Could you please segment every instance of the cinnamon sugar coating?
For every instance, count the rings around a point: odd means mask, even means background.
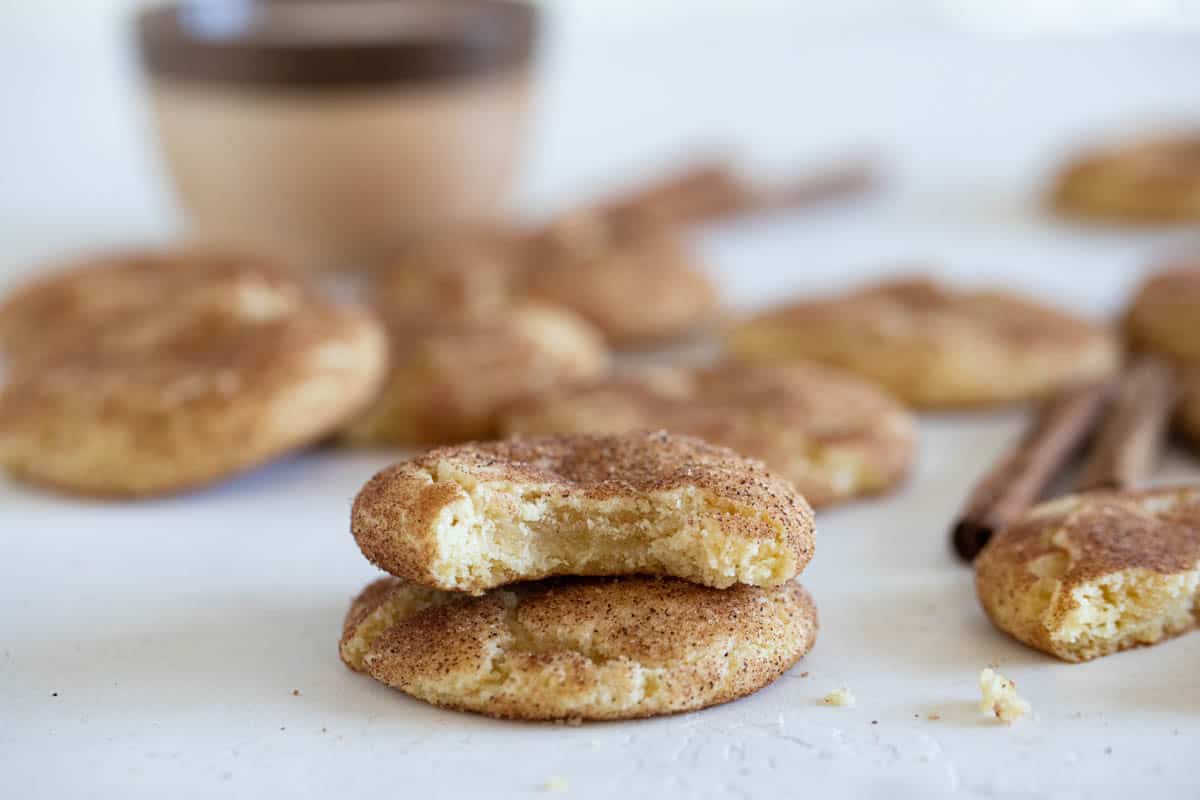
[[[632,346],[688,336],[713,322],[717,307],[716,290],[691,253],[678,239],[662,234],[612,242],[602,230],[569,230],[544,233],[487,231],[427,242],[413,248],[380,278],[374,293],[376,303],[388,313],[405,314],[434,306],[454,315],[493,314],[515,304],[531,303],[561,306],[576,313],[600,330],[611,345]]]
[[[669,575],[720,588],[738,583],[777,585],[797,575],[811,559],[815,536],[811,508],[791,486],[758,463],[697,439],[658,431],[607,435],[568,435],[522,438],[436,449],[394,465],[375,476],[358,495],[352,513],[352,533],[366,557],[383,569],[414,583],[447,590],[478,592],[510,583],[559,575],[615,575],[639,573]]]
[[[366,403],[378,387],[387,358],[379,323],[362,312],[328,303],[272,265],[246,256],[149,253],[89,262],[18,290],[3,306],[0,336],[11,364],[9,380],[0,394],[0,463],[18,477],[66,491],[102,495],[135,496],[169,493],[199,486],[245,470],[326,436]]]
[[[599,332],[566,308],[522,306],[500,313],[463,314],[391,313],[384,318],[391,345],[391,359],[385,387],[372,404],[345,429],[343,438],[354,444],[432,445],[498,437],[502,410],[515,401],[569,382],[593,379],[607,372],[610,357]]]
[[[349,667],[432,704],[500,717],[541,720],[564,719],[630,719],[693,710],[739,698],[772,683],[810,649],[817,635],[817,611],[806,591],[793,581],[770,589],[742,586],[717,590],[677,580],[638,577],[566,579],[521,584],[474,597],[417,587],[393,577],[374,582],[355,600],[347,616],[340,645],[341,658]]]
[[[729,346],[736,356],[750,360],[812,359],[875,379],[903,400],[920,409],[984,406],[1042,397],[1068,385],[1096,380],[1114,372],[1120,353],[1115,336],[1102,327],[1027,298],[1002,291],[963,291],[947,288],[924,278],[893,280],[832,298],[801,301],[753,317],[730,331]]]
[[[1134,347],[1155,352],[1178,363],[1200,365],[1200,264],[1176,263],[1152,274],[1143,283],[1135,296],[1125,317],[1125,331]]]
[[[764,462],[773,471],[792,482],[814,508],[885,490],[902,480],[910,468],[915,447],[915,427],[912,415],[880,388],[853,375],[813,364],[743,364],[727,362],[704,368],[665,368],[583,385],[566,386],[537,395],[511,408],[504,418],[503,430],[511,434],[572,433],[619,433],[630,430],[659,428],[699,437]]]
[[[1175,223],[1200,221],[1200,132],[1193,131],[1132,139],[1082,154],[1067,165],[1058,176],[1052,189],[1051,202],[1058,211],[1073,216],[1125,223]]]
[[[996,625],[1024,643],[1068,661],[1083,661],[1141,645],[1151,645],[1196,626],[1200,597],[1200,488],[1180,487],[1137,492],[1093,492],[1063,497],[1037,506],[1020,521],[997,533],[975,561],[977,590],[984,609]]]

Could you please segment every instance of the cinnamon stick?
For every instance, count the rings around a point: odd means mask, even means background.
[[[876,163],[865,158],[845,161],[817,172],[793,176],[783,181],[758,187],[748,187],[739,204],[725,210],[723,216],[738,216],[771,213],[799,208],[864,192],[873,188],[880,182],[880,171]]]
[[[1018,442],[987,474],[971,494],[962,515],[951,531],[954,549],[966,561],[972,561],[994,533],[1014,521],[1040,499],[1075,452],[1079,450],[1093,429],[1111,391],[1111,383],[1106,382],[1069,389],[1052,399],[1041,409],[1033,423]]]
[[[866,159],[847,160],[816,172],[793,176],[774,184],[756,185],[741,176],[725,161],[710,159],[695,162],[686,168],[656,179],[627,193],[570,215],[602,220],[614,238],[630,237],[665,228],[716,222],[731,218],[798,208],[865,191],[878,183],[879,171],[875,163]]]
[[[1148,476],[1160,453],[1165,439],[1171,414],[1179,399],[1179,389],[1173,368],[1161,359],[1146,355],[1138,358],[1121,377],[1110,409],[1101,424],[1091,451],[1075,484],[1075,490],[1116,489],[1120,490],[1134,488]]]

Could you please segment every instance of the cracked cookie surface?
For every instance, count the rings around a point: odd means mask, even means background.
[[[1139,646],[1151,645],[1195,627],[1200,616],[1200,488],[1171,488],[1137,492],[1095,492],[1063,497],[1035,507],[1025,518],[996,534],[975,561],[977,591],[983,607],[996,626],[1028,645],[1068,661],[1083,661]]]
[[[392,269],[380,276],[373,293],[377,305],[386,313],[406,314],[434,307],[456,315],[492,315],[515,304],[530,303],[559,306],[572,311],[596,327],[613,346],[637,346],[690,336],[714,322],[718,308],[717,290],[688,247],[672,235],[642,236],[615,244],[602,235],[576,233],[567,237],[545,237],[527,232],[487,230],[450,239],[434,239],[411,248]]]
[[[1103,327],[1018,295],[994,290],[964,291],[948,288],[926,279],[914,278],[879,283],[841,296],[797,302],[760,314],[735,327],[729,334],[729,347],[739,359],[772,361],[808,359],[852,371],[877,381],[906,403],[919,408],[975,407],[1040,398],[1068,385],[1107,377],[1118,367],[1119,349],[1116,337]]]
[[[583,433],[619,433],[630,430],[659,428],[699,437],[765,463],[773,471],[792,482],[814,508],[885,490],[900,482],[909,471],[915,446],[915,425],[912,414],[879,387],[856,376],[814,364],[742,364],[729,362],[699,369],[664,368],[590,384],[563,387],[540,394],[512,407],[504,416],[503,431],[509,434]]]
[[[505,313],[482,311],[478,314],[452,315],[409,312],[383,316],[390,340],[391,357],[385,386],[369,407],[344,430],[343,439],[357,445],[434,445],[497,437],[501,411],[516,400],[574,381],[594,379],[608,371],[609,354],[598,331],[574,313],[557,307],[523,306],[508,309]]]
[[[331,304],[270,263],[244,256],[168,252],[125,255],[94,260],[16,291],[0,310],[0,344],[9,360],[9,380],[0,392],[0,463],[18,477],[66,491],[96,495],[137,496],[168,493],[199,486],[252,467],[332,433],[369,400],[383,376],[386,354],[383,334],[376,320],[358,310]]]
[[[563,579],[521,584],[474,597],[417,587],[395,577],[374,582],[355,600],[345,620],[339,655],[349,667],[432,704],[501,717],[527,719],[626,719],[688,711],[736,699],[768,685],[794,664],[814,643],[818,625],[816,608],[807,592],[793,580],[771,589],[742,586],[720,591],[678,580],[640,577]]]
[[[1067,165],[1058,176],[1050,200],[1060,212],[1079,217],[1130,223],[1168,223],[1200,220],[1200,133],[1193,131],[1132,139],[1083,154]]]
[[[618,435],[582,434],[530,437],[436,449],[386,468],[369,481],[356,498],[352,513],[352,532],[365,556],[382,569],[415,583],[447,590],[478,592],[510,583],[559,575],[619,575],[643,573],[678,577],[711,586],[727,587],[737,583],[775,586],[796,576],[811,558],[816,540],[811,507],[788,482],[756,462],[693,437],[639,431]]]

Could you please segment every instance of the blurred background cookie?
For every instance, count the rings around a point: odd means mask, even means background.
[[[76,350],[135,353],[190,335],[204,337],[209,327],[218,329],[252,323],[256,318],[273,319],[316,300],[310,290],[273,261],[237,253],[213,251],[154,251],[144,250],[93,256],[46,268],[49,277],[18,287],[0,302],[0,347],[12,364],[33,364],[42,358]]]
[[[665,574],[720,588],[736,584],[777,585],[796,576],[812,558],[815,534],[811,509],[799,493],[759,463],[692,437],[642,431],[610,436],[579,434],[524,438],[435,449],[396,464],[374,476],[358,494],[352,512],[352,532],[364,555],[378,567],[412,582],[445,590],[478,592],[510,583],[560,575]]]
[[[413,247],[398,259],[393,268],[379,275],[371,291],[371,302],[389,313],[410,313],[435,307],[454,315],[493,314],[517,303],[557,304],[576,313],[598,328],[614,347],[640,346],[694,335],[715,321],[718,292],[690,249],[679,238],[664,234],[611,241],[599,233],[597,239],[577,233],[569,240],[535,231],[487,229],[447,238],[434,238]]]
[[[1142,645],[1150,645],[1196,627],[1200,592],[1200,490],[1193,487],[1136,492],[1097,492],[1063,497],[1034,508],[1020,521],[997,533],[975,561],[977,591],[984,609],[997,626],[1028,645],[1068,661],[1083,661]]]
[[[814,643],[818,626],[816,607],[805,590],[793,580],[769,589],[744,586],[718,590],[677,580],[633,577],[616,579],[574,579],[523,584],[473,597],[417,587],[393,577],[374,582],[354,602],[345,621],[339,653],[349,667],[432,704],[500,717],[524,719],[630,719],[693,710],[739,698],[770,684],[804,655]]]
[[[802,363],[766,364],[726,362],[702,369],[663,368],[582,385],[563,386],[518,403],[505,414],[502,427],[508,434],[585,433],[620,433],[631,430],[660,428],[696,436],[765,462],[768,468],[792,482],[814,508],[888,489],[905,478],[915,453],[915,427],[912,415],[878,386],[852,375],[818,365]]]
[[[1125,319],[1125,331],[1132,345],[1137,348],[1152,351],[1177,362],[1200,364],[1200,265],[1186,263],[1173,265],[1152,275],[1141,285],[1130,306]]]
[[[0,394],[0,463],[17,476],[64,490],[91,494],[139,496],[173,492],[205,484],[252,467],[321,438],[337,429],[372,397],[383,377],[387,351],[381,327],[368,314],[328,303],[270,266],[248,258],[162,253],[87,264],[19,290],[5,305],[3,340],[12,363],[10,379]]]
[[[928,279],[913,278],[877,284],[840,296],[795,302],[751,318],[730,330],[727,341],[734,355],[749,360],[780,361],[810,359],[855,372],[876,380],[910,405],[928,409],[984,406],[1042,397],[1064,386],[1110,375],[1120,362],[1116,338],[1103,327],[1025,297],[1000,290],[963,291],[942,286]]]
[[[1069,215],[1117,222],[1144,223],[1193,222],[1200,220],[1200,132],[1185,132],[1130,140],[1083,154],[1067,165],[1057,177],[1051,193],[1051,202],[1058,211]]]
[[[432,313],[439,307],[431,304],[424,315],[391,315],[384,318],[391,344],[391,362],[385,387],[368,408],[344,430],[344,439],[355,444],[427,445],[493,438],[499,433],[500,413],[509,403],[567,382],[593,379],[607,372],[610,358],[601,336],[592,326],[566,308],[529,306],[511,308],[506,312],[456,315]]]

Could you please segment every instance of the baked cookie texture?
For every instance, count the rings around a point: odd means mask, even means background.
[[[1172,265],[1148,277],[1139,288],[1125,316],[1125,331],[1132,345],[1137,348],[1151,351],[1179,363],[1200,365],[1200,264],[1181,263]]]
[[[734,327],[728,335],[728,347],[739,359],[772,361],[810,359],[873,378],[910,405],[926,409],[979,407],[1043,397],[1065,386],[1100,379],[1116,371],[1121,353],[1116,337],[1105,328],[1018,295],[993,290],[963,291],[947,288],[925,279],[903,279],[875,285],[837,297],[797,302],[756,316]]]
[[[806,590],[792,580],[772,588],[738,586],[720,591],[671,578],[570,579],[520,584],[473,597],[416,586],[394,577],[373,582],[353,603],[345,621],[340,647],[341,659],[353,669],[435,705],[501,717],[538,720],[584,719],[595,720],[629,719],[693,710],[747,696],[778,678],[813,646],[818,628],[817,610]]]
[[[1200,610],[1200,488],[1171,488],[1137,492],[1096,492],[1066,496],[1035,507],[1025,518],[997,534],[975,561],[977,593],[986,612],[998,627],[1026,644],[1067,661],[1084,661],[1138,646],[1151,645],[1195,627]]]
[[[454,316],[394,315],[384,318],[391,343],[391,360],[386,384],[370,406],[347,426],[342,437],[352,444],[431,445],[495,438],[499,434],[500,413],[510,404],[526,396],[545,391],[563,383],[597,378],[609,369],[609,353],[600,334],[580,317],[563,308],[527,306],[510,309],[507,313]]]
[[[514,582],[563,575],[667,575],[722,589],[740,583],[774,587],[795,577],[812,558],[815,536],[812,511],[805,500],[786,482],[755,462],[692,437],[642,431],[610,436],[580,434],[522,438],[436,449],[386,468],[369,481],[356,498],[352,513],[352,533],[365,556],[380,568],[416,584],[444,590],[476,593]]]
[[[660,428],[694,436],[764,462],[776,474],[790,481],[814,508],[886,490],[903,480],[912,465],[915,447],[915,423],[911,414],[879,387],[856,376],[818,365],[801,363],[767,364],[727,362],[699,369],[663,368],[589,384],[564,386],[535,396],[512,407],[504,416],[502,428],[506,434],[581,433],[621,433],[632,430]]]
[[[493,314],[515,304],[557,305],[575,312],[597,328],[613,346],[639,346],[692,335],[714,321],[717,309],[717,291],[690,251],[676,238],[662,234],[613,243],[601,233],[574,231],[569,235],[484,231],[477,234],[429,241],[411,249],[393,268],[380,277],[374,292],[375,302],[388,313],[406,314],[435,306],[455,314]]]
[[[66,491],[95,495],[136,496],[170,493],[200,486],[253,467],[331,434],[372,397],[383,377],[387,349],[379,324],[369,315],[324,301],[272,265],[242,256],[162,253],[118,257],[87,264],[20,289],[0,310],[0,337],[10,362],[9,379],[0,394],[0,463],[17,477]]]
[[[1055,180],[1050,198],[1052,204],[1060,213],[1099,220],[1132,223],[1174,223],[1200,221],[1200,132],[1194,131],[1134,139],[1085,153],[1066,165]]]

